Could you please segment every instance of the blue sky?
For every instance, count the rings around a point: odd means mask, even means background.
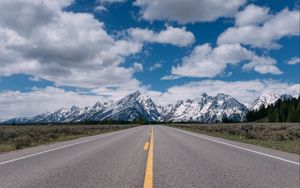
[[[69,106],[73,104],[81,106],[92,105],[95,101],[116,100],[137,89],[149,95],[159,104],[175,103],[178,99],[194,98],[205,92],[212,96],[220,92],[230,94],[245,104],[266,92],[280,94],[287,93],[295,96],[299,95],[300,54],[299,27],[299,1],[291,0],[280,0],[276,1],[266,0],[221,0],[217,5],[208,0],[190,0],[186,1],[176,0],[137,0],[133,1],[121,0],[65,0],[59,1],[27,0],[3,0],[0,4],[0,120],[16,116],[25,116]]]

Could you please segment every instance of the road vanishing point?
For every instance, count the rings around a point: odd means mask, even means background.
[[[299,188],[300,182],[300,162],[299,155],[287,153],[257,146],[236,142],[159,125],[146,125],[115,132],[82,138],[74,140],[29,148],[0,154],[0,188],[7,188],[97,188],[182,188],[225,188],[229,187],[240,188]]]

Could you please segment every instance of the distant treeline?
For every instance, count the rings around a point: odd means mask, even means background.
[[[250,111],[246,114],[246,118],[248,122],[260,120],[262,121],[273,122],[300,122],[300,97],[299,95],[298,99],[294,98],[289,100],[278,100],[275,104],[268,106],[267,107],[263,106],[258,110],[254,111]]]

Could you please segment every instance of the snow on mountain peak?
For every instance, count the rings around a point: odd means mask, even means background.
[[[198,97],[194,99],[180,100],[169,110],[169,112],[164,114],[163,121],[172,121],[176,122],[185,121],[206,122],[204,123],[216,122],[220,122],[224,118],[231,118],[237,121],[241,121],[244,120],[245,113],[247,112],[247,108],[236,100],[228,95],[222,93],[218,93],[215,97],[206,95],[208,94],[203,94]]]
[[[290,95],[285,94],[281,95],[278,95],[271,92],[267,92],[262,95],[254,100],[248,107],[249,110],[258,110],[264,106],[266,107],[273,104],[279,100],[279,99],[284,100],[291,100],[293,97]]]
[[[268,106],[275,103],[280,97],[280,96],[270,92],[267,92],[265,93],[259,97],[254,100],[253,103],[250,104],[248,108],[250,109],[248,110],[258,110],[263,106],[267,107]]]
[[[280,96],[271,92],[267,92],[265,93],[264,94],[260,96],[260,98],[269,99],[274,99],[279,97]]]
[[[262,105],[267,106],[275,103],[278,99],[289,100],[293,98],[291,95],[278,95],[268,92],[254,100],[254,102],[250,104],[248,108],[237,100],[229,95],[223,93],[219,93],[215,96],[210,96],[204,93],[193,99],[178,100],[175,105],[171,104],[164,106],[157,106],[152,100],[150,96],[143,94],[139,91],[136,91],[115,102],[114,101],[100,102],[96,102],[93,106],[81,108],[76,106],[72,106],[69,108],[62,108],[53,112],[43,113],[33,117],[24,117],[14,118],[3,122],[6,123],[45,123],[68,122],[80,122],[88,120],[95,121],[113,120],[120,121],[132,121],[138,119],[144,119],[150,121],[170,121],[177,122],[188,121],[208,123],[219,122],[226,118],[236,121],[243,121],[248,110],[258,110]]]
[[[132,121],[140,118],[145,119],[149,121],[154,121],[158,120],[160,114],[157,110],[156,106],[149,96],[141,94],[139,90],[135,92],[130,94],[117,101],[111,105],[104,109],[104,111],[100,113],[96,114],[92,117],[92,120],[100,121],[105,120],[128,121]]]
[[[138,90],[136,91],[135,92],[128,95],[129,96],[135,98],[140,97],[138,96],[142,95],[140,91]]]

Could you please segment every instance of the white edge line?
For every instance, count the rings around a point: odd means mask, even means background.
[[[231,144],[224,142],[209,138],[204,136],[198,135],[195,133],[191,133],[181,130],[174,128],[173,128],[174,130],[190,135],[204,139],[221,144],[225,145],[239,149],[254,153],[265,156],[276,159],[293,164],[298,165],[300,166],[300,163],[298,162],[293,161],[289,160],[279,157],[268,154],[253,150],[245,148]]]
[[[70,144],[55,148],[44,151],[43,151],[36,153],[32,154],[17,158],[2,162],[0,162],[0,165],[2,165],[13,162],[24,159],[32,157],[46,153],[62,149],[76,145],[81,144],[87,142],[88,142],[102,138],[104,138],[115,134],[120,133],[120,130],[119,132],[107,133],[109,134],[99,136],[95,138],[90,139],[78,142],[77,142]],[[123,130],[123,131],[121,130],[122,133],[124,131],[128,131],[128,128],[127,130]],[[136,129],[135,127],[134,129]]]

